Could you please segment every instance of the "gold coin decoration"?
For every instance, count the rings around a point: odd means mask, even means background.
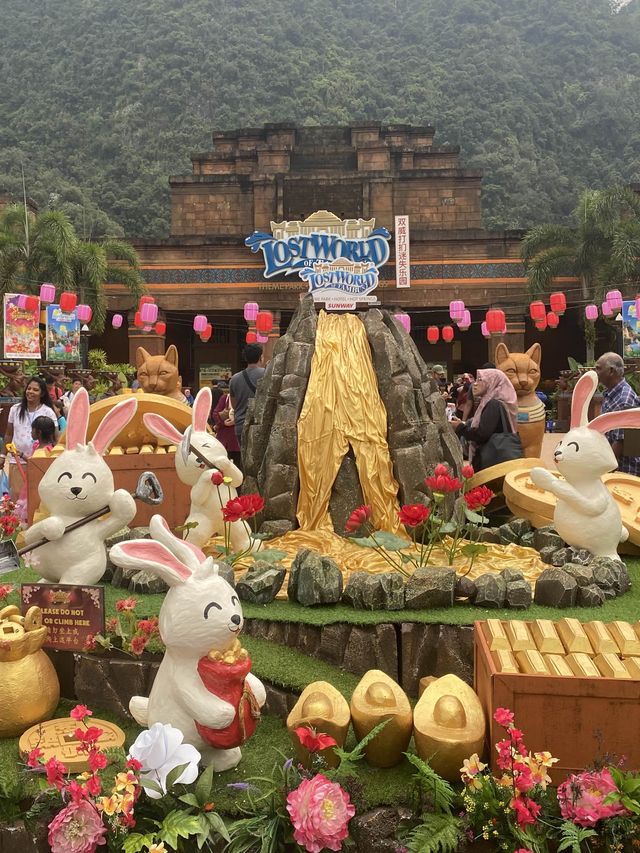
[[[24,758],[30,751],[38,747],[42,750],[44,762],[53,756],[63,763],[72,773],[80,773],[88,770],[87,754],[78,751],[79,742],[74,733],[83,724],[69,717],[49,720],[33,726],[23,733],[19,741],[19,750]],[[102,732],[97,741],[97,746],[103,750],[123,747],[125,742],[125,733],[116,724],[100,719],[90,718],[89,726],[100,728]]]

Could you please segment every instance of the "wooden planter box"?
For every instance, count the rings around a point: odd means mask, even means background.
[[[113,473],[116,489],[123,488],[130,492],[134,492],[140,475],[145,471],[151,471],[158,477],[164,493],[164,502],[157,506],[150,506],[141,502],[136,503],[138,511],[130,526],[147,526],[153,514],[161,513],[171,528],[183,524],[189,512],[190,506],[190,487],[182,483],[178,478],[175,470],[174,453],[145,453],[141,454],[108,455],[103,458]],[[56,457],[35,457],[28,460],[27,469],[28,491],[28,511],[29,523],[32,523],[34,514],[40,504],[38,489],[39,482]]]
[[[625,756],[625,768],[640,769],[640,742],[637,734],[640,727],[640,681],[599,678],[565,678],[553,676],[499,673],[495,668],[481,624],[476,621],[474,631],[475,688],[488,718],[487,740],[492,770],[497,771],[495,743],[504,738],[504,730],[493,719],[493,713],[499,706],[514,711],[517,727],[523,731],[526,745],[530,751],[549,751],[559,760],[550,772],[554,785],[560,784],[569,774],[581,771],[599,759]]]

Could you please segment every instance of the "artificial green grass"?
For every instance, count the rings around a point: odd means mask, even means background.
[[[344,604],[321,607],[306,607],[290,601],[275,601],[267,605],[256,605],[244,601],[243,611],[246,618],[270,621],[300,623],[319,626],[341,623],[356,625],[370,625],[413,622],[426,624],[471,625],[475,621],[489,618],[506,619],[548,619],[557,620],[568,615],[584,622],[596,619],[607,622],[616,620],[635,622],[640,618],[640,558],[627,558],[626,562],[632,584],[630,591],[598,608],[577,607],[567,610],[533,605],[526,610],[498,609],[484,609],[465,604],[457,604],[451,608],[436,608],[427,610],[375,611],[358,610]],[[117,589],[106,583],[105,588],[105,606],[107,618],[116,615],[115,605],[118,600],[127,597],[134,597],[138,602],[135,615],[141,618],[157,615],[164,598],[164,594],[130,594],[127,590]],[[0,582],[15,584],[36,582],[38,578],[37,573],[26,568],[0,576]],[[7,602],[19,604],[18,590],[8,596]]]

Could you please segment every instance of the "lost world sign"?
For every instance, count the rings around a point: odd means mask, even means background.
[[[355,306],[355,302],[375,300],[369,294],[378,286],[378,270],[388,260],[390,233],[383,227],[375,228],[375,220],[350,219],[344,220],[325,210],[313,214],[303,221],[271,222],[272,234],[256,231],[244,242],[254,252],[262,251],[265,263],[264,278],[270,278],[276,275],[298,273],[300,279],[308,283],[310,293],[319,301],[336,303],[336,307]]]

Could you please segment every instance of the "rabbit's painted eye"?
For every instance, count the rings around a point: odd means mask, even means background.
[[[67,472],[63,472],[58,478],[57,482],[59,482],[65,477],[72,479],[72,477],[71,473]]]
[[[235,606],[239,604],[238,598],[234,595],[231,598],[231,603]]]
[[[579,450],[579,446],[577,442],[573,441],[569,442],[568,441],[567,447],[571,446],[572,444],[575,448],[577,453]]]
[[[96,483],[97,479],[94,474],[90,472],[87,472],[82,475],[82,479],[89,478],[89,477],[93,479],[94,483]]]
[[[217,608],[218,610],[222,610],[222,606],[215,602],[210,602],[206,607],[204,611],[204,619],[208,619],[209,610],[213,607]]]

